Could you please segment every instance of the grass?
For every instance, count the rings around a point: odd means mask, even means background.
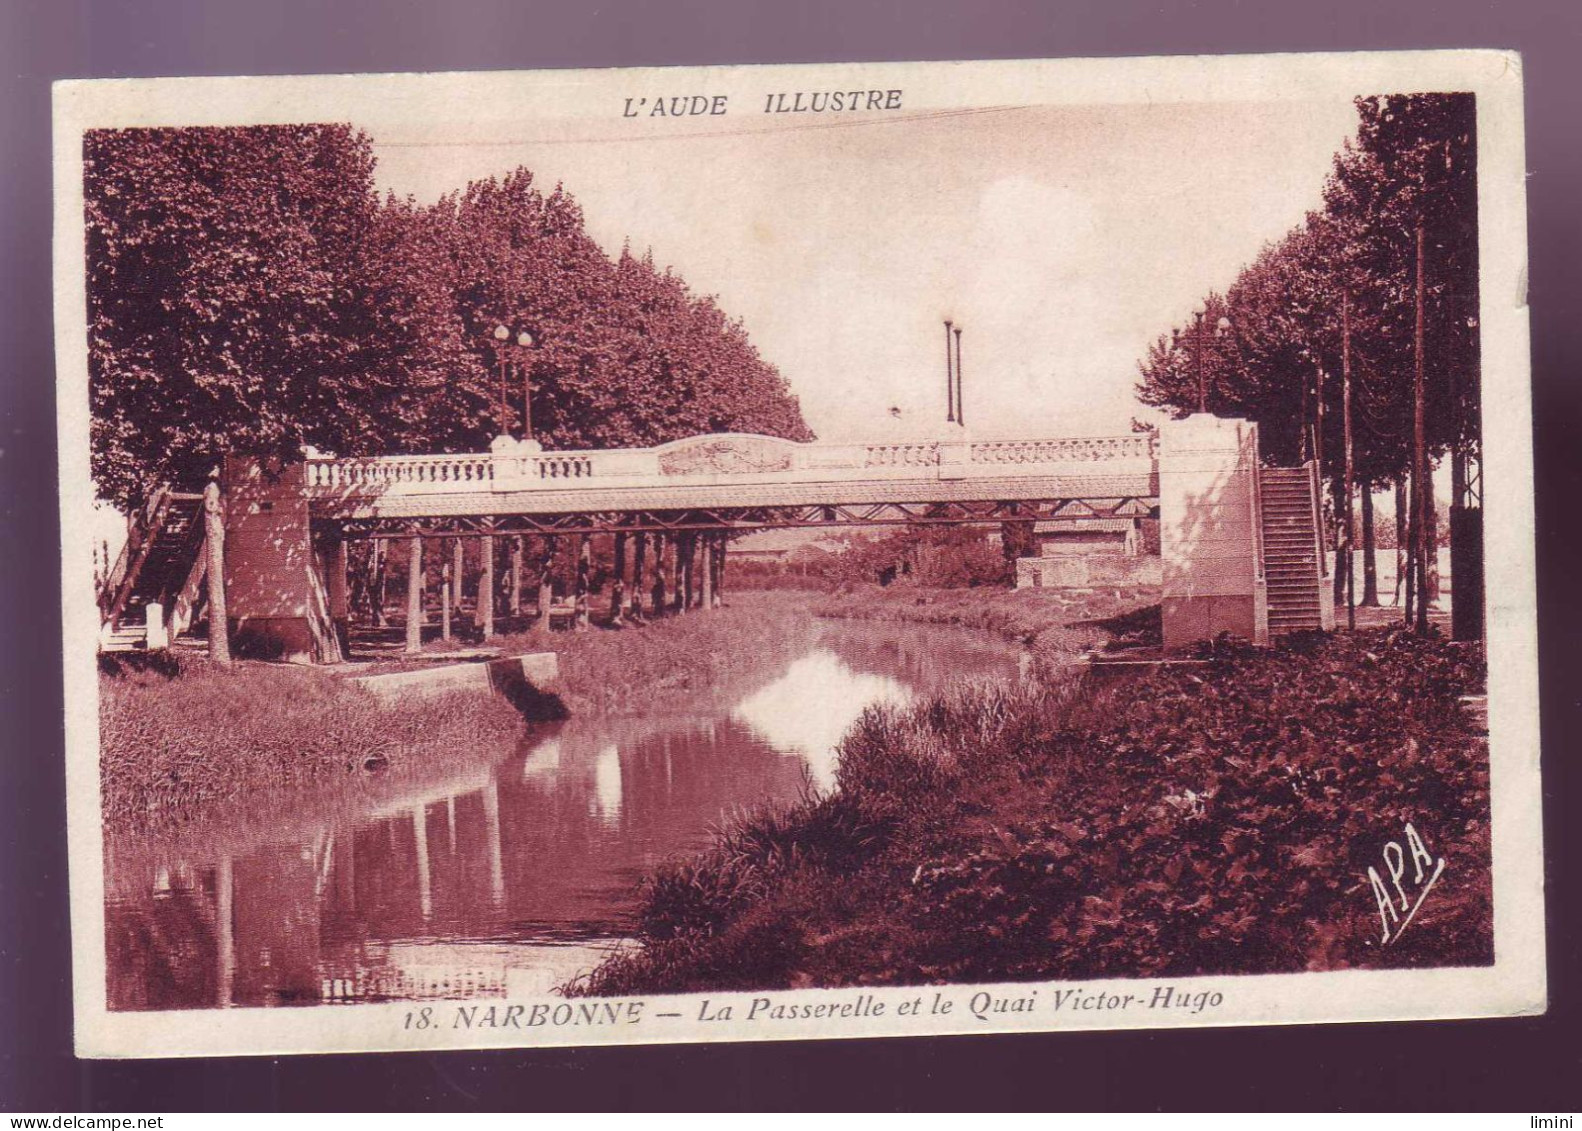
[[[459,747],[495,745],[515,739],[523,729],[519,714],[501,698],[455,695],[384,705],[371,694],[329,673],[301,667],[245,663],[224,670],[195,655],[183,655],[150,665],[112,663],[100,679],[100,737],[103,813],[108,830],[119,832],[166,828],[186,822],[216,804],[325,781],[386,774],[413,760],[441,755]]]
[[[1360,967],[1468,965],[1492,962],[1487,748],[1462,711],[1458,698],[1482,684],[1481,663],[1459,646],[1388,630],[1296,641],[1289,651],[1259,654],[1226,642],[1203,651],[1207,664],[1105,685],[1043,679],[953,692],[906,709],[871,709],[842,743],[836,792],[743,818],[703,857],[662,867],[644,883],[638,948],[617,955],[568,992],[601,995],[857,985],[1286,972]],[[1401,942],[1381,950],[1379,914],[1365,874],[1409,822],[1448,863],[1444,877]]]
[[[642,626],[613,630],[597,626],[587,631],[527,632],[493,638],[489,643],[507,654],[553,649],[559,656],[560,681],[557,692],[572,714],[659,714],[696,709],[701,700],[730,699],[739,688],[752,686],[760,666],[779,664],[811,642],[817,628],[809,617],[806,595],[787,592],[733,593],[723,608],[662,618]]]
[[[106,660],[100,682],[101,780],[105,823],[111,832],[167,831],[201,817],[217,805],[282,791],[404,772],[409,762],[449,757],[459,750],[496,748],[521,736],[523,717],[501,697],[463,693],[386,704],[332,672],[303,667],[245,662],[224,671],[197,654],[185,652]],[[561,678],[556,692],[571,714],[663,714],[735,698],[817,633],[800,595],[759,593],[736,596],[724,610],[663,619],[641,628],[505,635],[488,642],[503,655],[550,649],[559,653]],[[409,661],[368,665],[360,674],[429,666]]]
[[[1118,639],[1158,640],[1158,606],[1146,604],[1156,593],[1106,588],[1085,592],[1038,589],[1007,590],[1002,588],[930,589],[900,585],[885,587],[875,585],[851,588],[812,600],[813,615],[826,618],[953,625],[989,633],[1025,646],[1041,664],[1059,666],[1085,652],[1110,645]]]

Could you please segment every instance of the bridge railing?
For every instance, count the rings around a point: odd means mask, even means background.
[[[314,454],[307,459],[306,487],[314,495],[368,495],[551,490],[605,486],[797,480],[997,477],[1030,473],[1043,466],[1077,473],[1095,465],[1141,465],[1156,458],[1152,435],[1001,440],[951,439],[862,443],[792,442],[764,436],[709,434],[650,448],[571,451],[545,451],[504,443],[491,453],[336,458]]]
[[[449,454],[445,455],[334,458],[313,456],[306,461],[306,483],[309,489],[386,489],[407,486],[442,484],[453,488],[461,485],[480,486],[489,483],[494,477],[494,461],[489,454]]]

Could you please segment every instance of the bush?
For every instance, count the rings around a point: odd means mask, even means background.
[[[1288,651],[1257,651],[1227,637],[1201,649],[1207,664],[1099,687],[1072,680],[965,689],[903,710],[868,711],[841,745],[837,793],[731,828],[710,855],[665,870],[645,891],[640,950],[622,955],[572,990],[605,994],[824,985],[1254,973],[1366,967],[1485,964],[1492,961],[1487,748],[1469,726],[1458,699],[1482,686],[1483,666],[1472,649],[1392,629],[1299,641]],[[1408,821],[1450,865],[1402,943],[1381,951],[1377,910],[1364,876]]]

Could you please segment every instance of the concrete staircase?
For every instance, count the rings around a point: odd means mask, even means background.
[[[1324,587],[1315,521],[1316,512],[1312,479],[1307,468],[1266,468],[1259,471],[1262,502],[1262,530],[1267,587],[1269,632],[1271,639],[1291,633],[1324,628],[1323,591]]]
[[[101,596],[103,619],[100,648],[107,652],[141,650],[148,646],[147,629],[148,607],[156,602],[162,606],[162,614],[169,618],[176,597],[189,587],[202,539],[202,495],[163,491],[155,500],[131,536]]]

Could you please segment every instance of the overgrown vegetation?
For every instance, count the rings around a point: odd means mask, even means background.
[[[960,691],[905,710],[871,709],[842,744],[837,792],[742,819],[702,858],[662,867],[643,886],[638,949],[615,956],[570,991],[595,995],[847,985],[1274,972],[1368,967],[1484,964],[1492,961],[1487,750],[1458,701],[1483,683],[1482,665],[1468,648],[1391,629],[1301,640],[1285,652],[1255,653],[1229,640],[1202,649],[1203,664],[1104,686],[1046,679]],[[1447,865],[1444,876],[1399,944],[1380,948],[1380,919],[1365,873],[1409,821]]]
[[[405,762],[469,746],[477,747],[514,741],[523,728],[519,713],[501,698],[464,694],[385,704],[366,691],[328,673],[305,668],[250,663],[223,670],[198,656],[185,654],[155,665],[111,661],[100,679],[100,736],[102,803],[106,826],[116,832],[182,824],[213,804],[332,779],[389,773]]]
[[[816,625],[809,619],[805,596],[786,593],[733,594],[728,604],[718,609],[662,618],[642,626],[615,631],[598,628],[585,632],[527,632],[494,638],[488,643],[508,654],[550,649],[558,654],[560,678],[556,691],[573,715],[632,712],[651,714],[696,709],[700,697],[725,698],[754,678],[756,667],[778,665],[816,635]],[[780,641],[781,648],[763,648],[764,640]]]
[[[105,819],[117,832],[183,824],[213,805],[337,777],[378,775],[400,770],[405,761],[516,741],[524,719],[505,699],[465,692],[386,704],[332,673],[299,667],[246,663],[226,672],[194,652],[106,655],[100,682],[101,772]],[[545,635],[530,632],[493,638],[489,645],[507,655],[552,648],[559,655],[560,681],[553,690],[569,712],[579,715],[697,709],[701,701],[727,700],[817,635],[803,598],[789,594],[752,594],[710,613],[668,618],[638,629]],[[376,666],[378,672],[409,670],[419,665],[404,659]],[[766,637],[783,642],[784,649],[765,649],[758,644]]]
[[[813,601],[813,615],[828,618],[908,622],[953,625],[987,632],[1021,644],[1039,661],[1063,665],[1082,652],[1109,645],[1119,637],[1131,643],[1159,643],[1158,605],[1138,606],[1146,597],[1134,590],[1121,588],[1088,591],[979,589],[963,590],[868,586],[846,588]]]

